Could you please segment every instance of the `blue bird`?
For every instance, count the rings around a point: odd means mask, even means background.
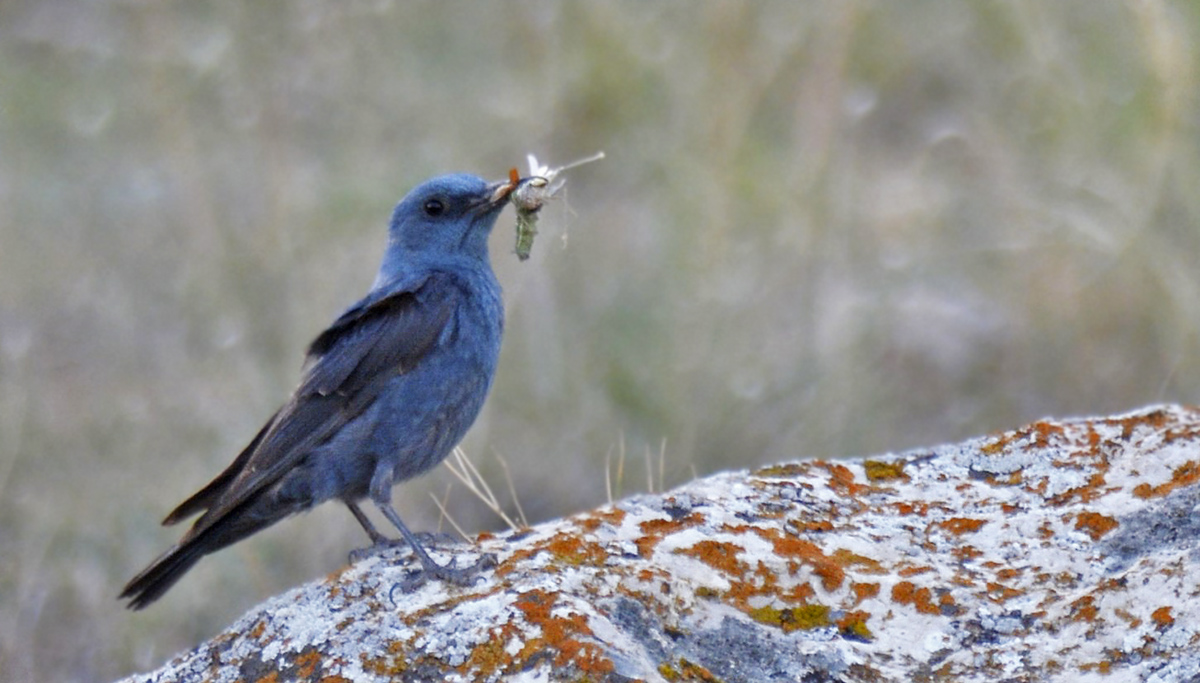
[[[142,609],[159,598],[202,558],[290,516],[333,498],[344,502],[375,545],[393,542],[374,528],[358,504],[368,497],[401,534],[429,575],[464,584],[475,567],[461,569],[433,561],[390,504],[392,485],[430,470],[447,456],[477,417],[492,383],[500,349],[504,318],[501,290],[490,265],[486,240],[516,184],[512,181],[489,184],[473,175],[457,174],[435,178],[416,187],[394,208],[385,253],[372,289],[311,343],[299,386],[225,471],[171,512],[162,523],[169,526],[203,512],[178,543],[131,580],[120,594],[131,609]]]

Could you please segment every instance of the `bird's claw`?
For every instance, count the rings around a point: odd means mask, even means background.
[[[457,565],[457,557],[451,558],[450,562],[444,565],[437,563],[431,559],[427,562],[420,555],[416,556],[421,565],[420,576],[430,577],[459,586],[468,586],[473,584],[477,573],[496,567],[498,563],[496,555],[492,553],[483,553],[472,565],[460,568]],[[353,564],[372,557],[382,555],[393,549],[401,547],[410,547],[401,539],[387,539],[368,546],[350,551],[348,555],[349,564]]]
[[[475,563],[461,569],[457,567],[457,558],[452,558],[448,565],[439,565],[435,563],[425,566],[423,572],[445,582],[462,587],[474,585],[478,572],[494,568],[497,564],[497,559],[495,555],[490,553],[483,553]]]
[[[476,582],[478,572],[495,568],[498,563],[496,555],[491,553],[483,553],[475,563],[467,567],[457,568],[457,558],[452,558],[448,565],[439,565],[432,562],[428,565],[422,564],[422,569],[410,571],[407,577],[393,585],[389,592],[389,599],[395,604],[394,593],[398,590],[404,593],[413,592],[430,579],[436,579],[460,587],[470,587]]]
[[[408,546],[402,539],[390,539],[385,537],[381,537],[370,545],[352,550],[348,554],[348,560],[350,564],[354,564],[371,557],[382,555],[390,550]]]

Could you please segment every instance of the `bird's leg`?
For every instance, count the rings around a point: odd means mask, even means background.
[[[382,545],[389,544],[392,540],[380,533],[358,505],[355,501],[346,500],[345,503],[353,515],[363,528],[371,540],[373,545]]]
[[[347,500],[344,502],[368,535],[371,540],[371,545],[363,548],[356,548],[348,553],[348,563],[354,564],[381,551],[399,544],[401,541],[389,538],[378,531],[374,525],[362,510],[356,502]]]
[[[392,506],[390,500],[392,481],[391,470],[376,473],[370,485],[370,498],[383,515],[396,527],[420,562],[425,574],[456,585],[467,586],[473,583],[474,574],[480,570],[495,566],[496,558],[489,554],[483,554],[476,563],[469,567],[457,568],[455,558],[447,565],[441,565],[433,560],[413,532],[408,529]],[[347,504],[376,544],[396,545],[397,541],[383,536],[370,523],[363,512],[355,505]]]

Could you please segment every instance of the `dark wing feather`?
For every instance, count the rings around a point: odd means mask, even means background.
[[[264,437],[281,413],[281,408],[267,421],[254,438],[239,454],[235,460],[219,475],[203,488],[175,508],[163,521],[162,525],[173,525],[209,508],[243,469],[245,465]]]
[[[238,462],[217,478],[224,484],[207,495],[207,511],[183,538],[194,537],[286,474],[310,450],[328,439],[373,402],[385,380],[411,369],[436,343],[457,305],[460,291],[446,275],[435,273],[424,278],[371,295],[348,310],[312,343],[302,383],[292,396],[238,460],[243,461],[236,473],[230,472]],[[197,511],[203,506],[197,504],[188,508]]]
[[[326,395],[334,393],[349,395],[361,390],[381,373],[400,374],[406,372],[436,341],[453,312],[457,289],[445,281],[446,277],[435,273],[416,291],[406,290],[366,299],[347,311],[328,329],[316,338],[309,347],[306,375],[301,388],[304,392]]]

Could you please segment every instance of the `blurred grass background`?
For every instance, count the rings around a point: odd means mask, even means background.
[[[603,503],[605,456],[625,449],[624,494],[647,488],[643,459],[664,449],[666,487],[708,472],[798,458],[854,456],[958,440],[1044,416],[1115,412],[1157,402],[1200,399],[1200,169],[1197,88],[1199,10],[1196,3],[1063,1],[522,3],[419,2],[168,3],[13,0],[0,5],[0,665],[4,680],[104,680],[152,666],[210,636],[263,598],[338,568],[364,537],[346,510],[331,504],[208,559],[150,611],[130,615],[114,599],[123,582],[179,536],[156,521],[225,466],[295,385],[305,344],[371,284],[392,204],[421,179],[459,169],[499,179],[529,151],[556,163],[604,149],[608,160],[570,172],[566,199],[545,209],[531,261],[512,258],[512,211],[501,218],[491,250],[509,309],[506,343],[493,396],[464,447],[495,484],[503,481],[496,453],[508,461],[521,503],[533,522]],[[444,470],[397,488],[397,506],[416,529],[440,523],[428,491],[443,495],[452,480]],[[448,496],[453,516],[470,531],[497,528],[498,520],[458,486]]]

